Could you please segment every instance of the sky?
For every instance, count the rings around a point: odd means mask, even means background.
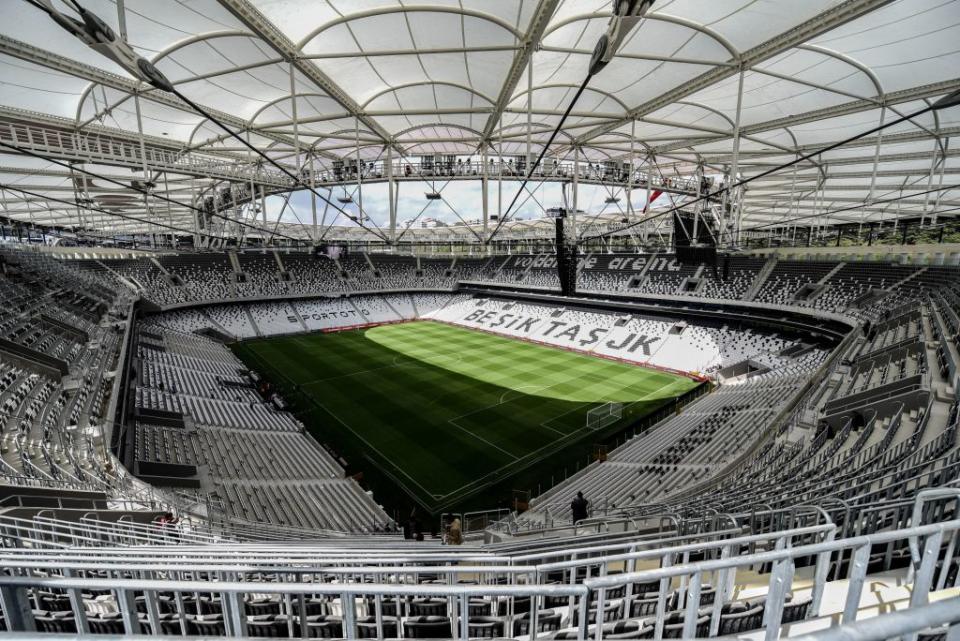
[[[417,181],[397,181],[399,193],[397,212],[398,227],[411,220],[417,228],[429,217],[448,224],[459,222],[460,218],[466,221],[482,219],[482,182],[478,180],[439,181],[433,183]],[[518,199],[511,219],[530,219],[542,217],[545,208],[564,206],[561,183],[553,182],[531,183],[527,184],[532,196],[525,190]],[[312,220],[311,201],[312,195],[307,189],[293,193],[288,207],[284,210],[282,196],[272,196],[267,199],[267,220],[276,220],[279,213],[283,210],[282,222],[311,224]],[[362,189],[363,211],[379,226],[384,227],[389,225],[388,186],[386,182],[366,183]],[[589,215],[616,212],[619,204],[605,204],[605,199],[612,194],[608,189],[598,185],[579,185],[578,208]],[[359,202],[357,188],[355,184],[345,191],[354,198],[354,203],[340,204],[335,198],[344,196],[344,188],[335,188],[332,202],[353,215],[357,215]],[[504,213],[520,185],[520,181],[504,181],[502,185],[502,209]],[[497,181],[489,181],[489,211],[492,216],[497,213],[498,194]],[[632,194],[634,209],[642,209],[645,201],[645,189],[635,189]],[[336,224],[349,223],[330,206],[327,216],[327,225],[337,216]],[[626,199],[622,189],[615,189],[613,195],[620,198],[619,208],[625,209]],[[424,192],[439,191],[443,200],[427,201]],[[323,221],[324,202],[317,200],[318,223]],[[668,201],[664,194],[655,204],[660,205]],[[319,189],[320,193],[327,196],[327,189]]]

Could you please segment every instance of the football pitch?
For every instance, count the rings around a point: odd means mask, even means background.
[[[646,415],[699,384],[686,377],[430,321],[420,321],[339,332],[257,339],[234,345],[237,355],[279,387],[318,441],[330,443],[356,465],[358,456],[377,466],[408,495],[427,508],[449,505],[453,499],[469,494],[576,443],[592,442],[597,435],[587,425],[587,411],[611,401],[624,403],[619,427]]]

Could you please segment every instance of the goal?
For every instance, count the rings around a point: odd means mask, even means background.
[[[589,410],[586,415],[586,427],[595,430],[601,429],[612,424],[617,421],[622,417],[622,408],[623,404],[619,402],[609,402]]]

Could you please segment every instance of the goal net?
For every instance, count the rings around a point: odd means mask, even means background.
[[[623,404],[619,402],[609,402],[589,410],[586,415],[586,427],[594,430],[601,429],[612,424],[617,421],[622,417],[622,408]]]

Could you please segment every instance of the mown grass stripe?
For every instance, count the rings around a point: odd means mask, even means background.
[[[444,495],[584,429],[586,411],[610,398],[631,402],[646,398],[639,406],[658,405],[663,392],[671,398],[696,385],[684,377],[434,322],[414,322],[355,331],[255,340],[240,344],[237,353],[251,357],[250,365],[264,371],[269,379],[299,386],[300,392],[316,401],[309,410],[311,431],[320,439],[330,441],[354,457],[368,455],[398,468],[433,495]]]

